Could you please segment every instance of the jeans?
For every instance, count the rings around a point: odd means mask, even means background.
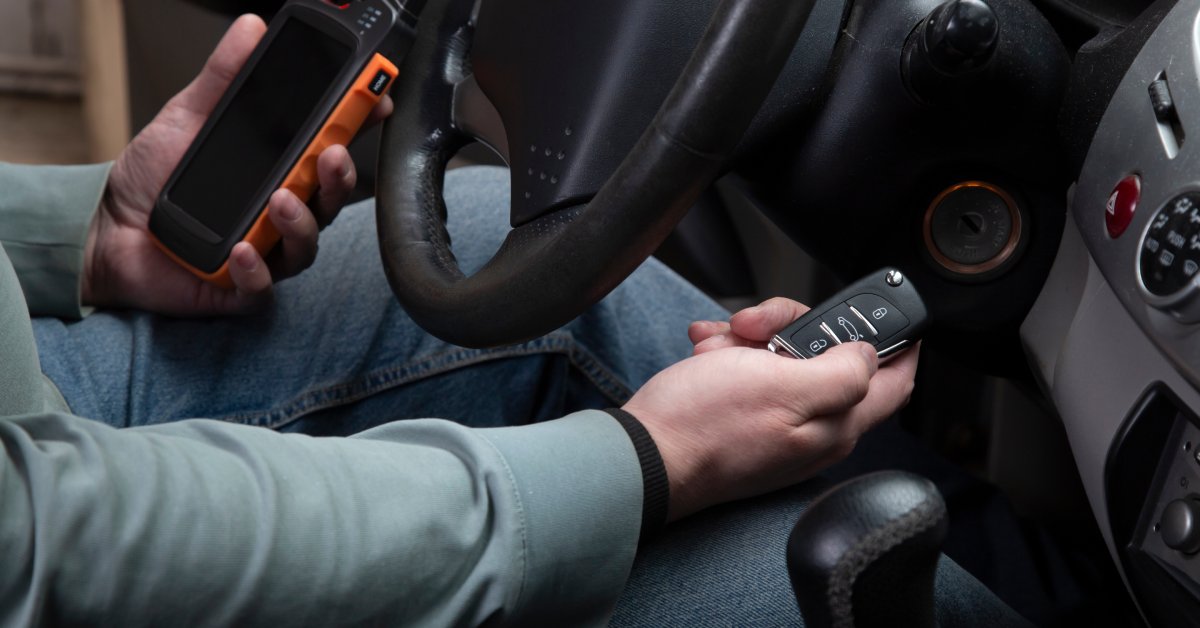
[[[694,317],[725,318],[727,313],[660,264],[652,260],[601,303],[565,327],[522,345],[489,349],[467,349],[446,344],[420,330],[397,303],[387,283],[377,251],[372,203],[349,206],[323,234],[317,262],[305,272],[278,285],[274,305],[251,316],[196,320],[174,319],[133,311],[99,312],[76,324],[41,318],[33,322],[44,372],[55,382],[76,414],[122,427],[201,417],[324,435],[351,434],[390,420],[420,417],[452,418],[472,426],[498,426],[550,419],[580,408],[620,405],[652,374],[690,354],[687,325]],[[506,232],[507,171],[495,167],[450,171],[446,194],[455,253],[466,273],[483,265],[499,246]]]
[[[449,345],[426,334],[407,317],[390,293],[376,250],[373,204],[349,206],[321,236],[321,249],[313,268],[277,285],[274,305],[246,317],[199,320],[174,319],[133,311],[99,312],[75,324],[43,318],[33,321],[42,367],[76,414],[121,427],[202,417],[317,435],[347,435],[393,420],[421,417],[446,417],[474,427],[516,425],[555,418],[576,410],[620,405],[651,375],[691,353],[686,327],[692,319],[726,319],[728,313],[659,263],[651,259],[603,301],[566,326],[528,343],[492,349],[468,349]],[[619,625],[800,625],[784,564],[784,544],[792,523],[812,495],[803,485],[771,496],[714,509],[669,528],[642,550],[613,622]],[[500,168],[471,168],[448,172],[445,192],[454,251],[465,273],[481,267],[499,246],[507,230],[508,174]],[[999,603],[961,569],[945,558],[939,576],[939,593],[963,624],[975,625]]]

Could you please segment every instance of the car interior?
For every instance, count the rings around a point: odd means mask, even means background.
[[[899,470],[932,480],[937,491],[902,477],[838,485],[827,497],[864,516],[849,521],[812,514],[794,548],[793,582],[809,625],[839,625],[822,599],[805,600],[803,579],[824,573],[810,549],[826,535],[865,535],[879,529],[900,504],[945,500],[945,523],[880,553],[852,596],[857,625],[894,625],[895,617],[930,617],[932,562],[943,551],[1019,613],[1039,625],[1200,625],[1200,253],[1200,156],[1191,138],[1200,132],[1200,0],[732,0],[565,2],[522,0],[413,0],[398,3],[420,21],[392,93],[397,113],[351,146],[360,174],[358,198],[377,197],[381,255],[398,300],[431,334],[467,347],[514,343],[551,331],[600,299],[652,254],[732,311],[780,295],[814,305],[881,267],[895,267],[918,289],[931,315],[913,399],[900,415],[863,438],[849,460],[826,473],[831,482],[849,481],[868,471]],[[249,10],[270,19],[280,0],[126,0],[125,25],[133,129],[140,128],[190,77],[233,17]],[[468,278],[459,273],[445,235],[441,181],[446,169],[474,164],[508,167],[512,184],[510,236],[485,269]]]

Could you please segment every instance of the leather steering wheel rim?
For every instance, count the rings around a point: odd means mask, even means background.
[[[794,46],[815,0],[722,0],[685,69],[644,134],[589,204],[552,212],[514,228],[490,261],[471,277],[461,273],[446,228],[447,209],[442,194],[446,163],[461,147],[475,139],[455,128],[452,118],[454,87],[469,74],[472,0],[431,0],[424,12],[416,41],[406,58],[393,91],[397,112],[385,123],[380,157],[377,208],[379,244],[388,280],[395,295],[414,321],[436,336],[461,346],[480,347],[515,343],[534,338],[563,325],[605,296],[649,257],[723,168],[770,90]]]

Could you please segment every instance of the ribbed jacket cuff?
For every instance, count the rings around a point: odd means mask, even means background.
[[[668,512],[669,498],[669,481],[661,455],[652,438],[642,423],[630,413],[618,408],[605,409],[627,432],[635,448],[641,468],[643,481],[643,503],[640,538],[642,542],[649,538],[665,525]]]

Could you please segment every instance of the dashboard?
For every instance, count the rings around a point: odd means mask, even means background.
[[[1196,607],[1200,597],[1200,418],[1200,211],[1200,0],[1180,0],[1153,31],[1118,85],[1097,128],[1070,199],[1070,215],[1048,280],[1021,328],[1021,340],[1038,378],[1060,413],[1096,520],[1143,614],[1155,625],[1200,625]]]

